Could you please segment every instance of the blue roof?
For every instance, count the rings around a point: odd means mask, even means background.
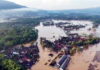
[[[67,57],[67,55],[63,55],[58,63],[59,66],[61,66],[66,59]]]
[[[67,58],[63,63],[60,68],[60,70],[65,70],[69,63],[70,59],[70,57],[67,57]]]

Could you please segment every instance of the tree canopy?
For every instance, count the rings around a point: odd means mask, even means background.
[[[38,31],[35,29],[30,28],[26,27],[21,27],[23,28],[14,28],[6,30],[0,32],[0,47],[6,46],[5,47],[9,46],[13,46],[19,44],[27,43],[28,42],[35,41],[37,39],[38,35]]]

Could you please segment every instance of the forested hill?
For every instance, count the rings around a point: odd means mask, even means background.
[[[11,9],[22,8],[26,7],[24,6],[18,5],[12,2],[11,2],[4,0],[0,0],[0,10]]]

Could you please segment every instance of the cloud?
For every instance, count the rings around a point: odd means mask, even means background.
[[[68,9],[76,9],[85,8],[96,7],[100,7],[100,0],[8,0],[14,2],[18,4],[24,5],[29,7],[41,9],[54,10]]]

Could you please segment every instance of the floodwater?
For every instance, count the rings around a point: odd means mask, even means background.
[[[90,64],[99,65],[93,70],[98,70],[96,69],[100,70],[99,67],[100,69],[100,63],[99,63],[95,61],[95,63],[93,60],[99,52],[97,54],[97,51],[100,51],[100,44],[96,44],[98,45],[93,45],[88,48],[89,49],[82,51],[84,52],[78,53],[77,53],[73,56],[72,57],[71,61],[68,67],[68,70],[89,70],[89,69]],[[55,26],[43,26],[42,21],[39,26],[36,27],[37,30],[38,28],[39,34],[38,42],[39,44],[40,37],[44,37],[49,40],[53,41],[60,38],[62,36],[67,36],[63,29],[59,28]],[[40,58],[39,62],[38,62],[33,66],[31,70],[59,70],[59,69],[52,67],[49,66],[49,64],[48,60],[52,60],[57,54],[46,49],[47,50],[43,50],[40,44],[39,45],[40,54]],[[67,21],[61,20],[53,20],[54,23],[63,22],[70,22],[71,24],[78,25],[84,25],[87,27],[78,30],[74,30],[70,32],[73,33],[77,33],[81,35],[88,35],[92,34],[96,36],[100,37],[100,33],[99,29],[100,31],[100,25],[98,28],[94,29],[92,29],[93,24],[92,23],[91,21],[74,20],[70,21],[65,20]],[[51,53],[55,54],[54,55],[52,58],[47,55]],[[87,30],[90,28],[91,28],[91,30]],[[100,58],[99,56],[98,58]]]
[[[62,36],[66,36],[66,35],[62,29],[58,28],[55,26],[43,26],[42,22],[41,21],[40,26],[37,26],[36,29],[38,29],[39,33],[38,31],[39,35],[39,39],[41,37],[45,37],[47,39],[52,41],[56,39],[60,39],[58,38]]]

